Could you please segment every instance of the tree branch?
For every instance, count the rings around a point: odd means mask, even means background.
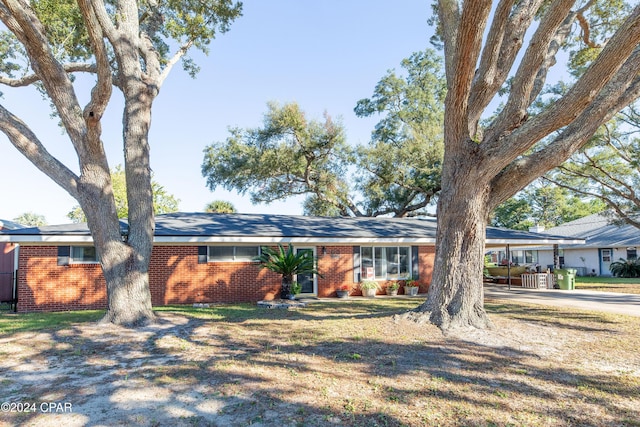
[[[537,177],[542,175],[567,160],[571,154],[583,146],[602,124],[610,120],[623,108],[628,105],[640,96],[640,77],[637,73],[640,69],[640,47],[634,53],[618,71],[614,78],[609,81],[587,108],[550,143],[544,148],[520,159],[514,161],[509,165],[492,180],[490,202],[494,207],[502,203]]]
[[[24,122],[0,105],[0,129],[7,137],[12,144],[30,161],[40,170],[69,193],[74,198],[78,199],[77,186],[77,176],[62,163],[49,153],[36,136]]]
[[[84,148],[82,142],[86,130],[80,107],[71,81],[63,66],[57,61],[49,46],[44,27],[35,14],[28,1],[22,0],[4,0],[5,8],[0,16],[7,27],[18,37],[25,47],[33,69],[40,79],[55,106],[61,120],[77,152],[81,154]],[[5,13],[10,13],[10,18],[5,20]]]
[[[85,120],[89,123],[92,130],[95,125],[96,138],[89,139],[99,141],[101,132],[100,121],[110,99],[112,88],[111,70],[106,47],[104,43],[104,36],[98,21],[95,11],[90,3],[86,0],[78,0],[79,6],[84,18],[96,61],[96,66],[98,79],[94,87],[91,92],[91,99],[84,110],[84,114]]]
[[[594,123],[598,126],[607,121],[593,120],[584,116],[585,111],[594,111],[598,107],[612,102],[615,106],[623,96],[624,92],[637,75],[640,68],[639,60],[640,28],[640,6],[637,6],[596,59],[569,91],[549,108],[537,116],[527,121],[514,132],[501,135],[493,135],[494,139],[482,144],[486,156],[495,156],[504,159],[504,164],[495,163],[495,167],[500,170],[522,153],[553,132],[568,125],[582,135],[582,130],[574,128],[571,124],[583,120],[590,130]],[[626,104],[631,103],[635,98],[627,99]],[[616,112],[627,105],[623,105],[614,111]],[[597,115],[602,117],[602,112],[598,111]],[[612,86],[613,81],[618,87]],[[606,98],[611,97],[613,101]]]
[[[531,102],[531,97],[536,79],[538,73],[547,58],[549,47],[559,28],[565,20],[575,0],[555,0],[548,8],[543,18],[534,34],[522,59],[512,83],[508,99],[504,108],[486,131],[484,137],[483,149],[487,154],[501,148],[501,138],[520,126],[527,118],[527,109]]]
[[[577,12],[576,18],[582,30],[583,42],[588,46],[592,48],[600,48],[601,46],[590,39],[590,29],[589,24],[585,18],[582,12]]]
[[[602,192],[598,193],[593,192],[578,188],[574,188],[566,185],[551,178],[545,177],[544,179],[560,187],[565,188],[576,193],[595,198],[599,199],[606,203],[609,207],[615,211],[617,216],[624,221],[629,224],[635,227],[640,229],[640,222],[634,219],[621,209],[620,205],[613,200],[603,194]]]
[[[496,9],[492,22],[492,26],[489,32],[470,95],[469,106],[469,120],[473,127],[471,132],[474,136],[478,132],[477,125],[483,112],[507,78],[523,42],[526,33],[533,20],[542,0],[533,0],[520,2],[511,14],[511,10],[515,0],[501,0]]]
[[[170,72],[175,65],[181,58],[185,56],[188,51],[193,45],[193,40],[190,41],[182,45],[177,51],[167,62],[164,68],[158,78],[158,86],[161,86],[166,78],[167,78]]]
[[[25,87],[41,80],[37,74],[31,74],[18,78],[9,78],[4,76],[0,76],[0,84],[12,87]],[[82,63],[71,63],[62,65],[63,69],[68,73],[81,72],[96,73],[97,69],[96,64]]]
[[[453,148],[469,140],[468,103],[474,72],[482,46],[483,29],[485,28],[491,9],[491,1],[485,0],[464,1],[462,12],[457,23],[457,32],[454,39],[445,39],[445,56],[453,55],[453,61],[447,64],[447,82],[448,90],[445,101],[445,109],[449,112],[445,116],[445,127],[451,130],[446,136],[451,138],[444,144]],[[444,12],[444,3],[452,3],[450,2],[440,1],[441,18],[445,28],[453,28],[454,22],[445,22],[455,20],[456,16]],[[456,9],[450,4],[445,5],[448,10]]]

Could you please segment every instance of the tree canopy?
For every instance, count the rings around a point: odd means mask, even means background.
[[[607,207],[615,219],[623,221],[640,228],[640,195],[638,191],[640,184],[640,115],[637,102],[624,109],[611,121],[602,126],[587,145],[556,170],[549,172],[546,178],[578,195],[596,198]]]
[[[371,142],[366,146],[356,148],[357,187],[363,196],[363,211],[372,216],[391,214],[398,216],[412,216],[425,214],[440,188],[440,178],[443,150],[443,136],[442,129],[446,86],[441,60],[435,51],[428,49],[414,54],[400,63],[406,76],[398,76],[395,71],[389,71],[378,83],[371,98],[359,100],[354,110],[359,117],[382,116],[372,133]]]
[[[512,198],[498,206],[494,211],[490,222],[492,226],[502,227],[520,230],[527,230],[535,225],[550,228],[595,213],[603,212],[606,208],[606,204],[597,198],[589,197],[581,197],[567,189],[550,184],[544,180],[537,180]]]
[[[404,74],[400,76],[393,70],[388,72],[376,86],[372,97],[358,101],[354,111],[361,117],[380,115],[381,119],[372,133],[372,140],[367,146],[353,146],[346,141],[343,125],[325,113],[322,121],[310,120],[296,103],[281,105],[270,103],[261,128],[233,129],[225,142],[217,142],[206,148],[202,171],[212,191],[218,186],[250,195],[253,203],[266,203],[298,195],[307,195],[303,208],[306,214],[329,216],[364,216],[393,215],[398,217],[425,214],[438,191],[442,153],[442,104],[446,91],[441,64],[435,51],[416,52],[403,61]]]
[[[223,200],[214,200],[206,205],[204,211],[210,213],[235,213],[238,211],[235,207],[231,202]]]
[[[32,212],[26,212],[13,219],[13,221],[25,226],[33,227],[37,227],[47,225],[46,216]]]

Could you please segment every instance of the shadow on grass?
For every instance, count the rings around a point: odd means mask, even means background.
[[[551,326],[567,330],[609,332],[615,329],[604,329],[603,325],[608,325],[614,326],[618,323],[613,315],[602,312],[593,312],[577,310],[568,310],[560,308],[548,307],[536,305],[508,304],[485,302],[485,310],[489,313],[501,314],[510,318],[530,322],[539,323],[543,325]],[[589,326],[585,326],[583,322],[594,322],[598,324],[598,327]]]
[[[412,308],[415,304],[380,303],[371,305],[318,303],[304,310],[289,311],[261,309],[248,305],[218,306],[203,310],[185,306],[160,308],[158,324],[137,330],[106,328],[97,331],[84,325],[66,326],[61,322],[45,330],[51,337],[49,346],[38,350],[25,361],[41,360],[36,374],[23,366],[5,370],[2,401],[54,399],[74,403],[74,414],[85,425],[120,424],[143,425],[305,425],[496,425],[519,424],[512,411],[533,417],[527,425],[546,425],[558,419],[556,425],[601,425],[589,413],[599,413],[617,421],[616,425],[633,425],[640,417],[640,411],[631,407],[640,394],[637,383],[620,383],[617,376],[579,373],[564,364],[532,364],[530,352],[518,348],[487,346],[434,334],[432,326],[425,326],[425,335],[413,340],[388,340],[376,330],[396,312]],[[521,308],[494,306],[488,310],[536,322],[556,312]],[[50,414],[11,414],[11,423],[45,423]],[[574,322],[594,321],[575,315]],[[621,412],[620,400],[631,403]]]

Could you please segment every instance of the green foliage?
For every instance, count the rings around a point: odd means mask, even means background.
[[[128,203],[127,198],[126,175],[121,165],[118,165],[111,171],[112,183],[118,218],[124,219],[128,217]],[[168,193],[162,185],[152,179],[151,183],[153,194],[153,200],[154,210],[156,214],[170,213],[178,211],[179,199]],[[86,217],[80,206],[75,206],[66,216],[75,223],[86,222]]]
[[[606,43],[620,26],[625,18],[630,12],[632,7],[628,2],[621,0],[608,0],[604,1],[596,1],[583,13],[581,25],[576,25],[576,30],[564,48],[569,54],[569,70],[574,77],[580,77],[586,69],[597,57]]]
[[[280,244],[277,248],[265,247],[261,247],[261,254],[255,259],[261,263],[261,267],[265,268],[282,276],[282,282],[281,297],[285,298],[292,293],[293,276],[299,274],[320,274],[316,268],[316,263],[312,253],[307,251],[296,252],[290,243],[286,249]]]
[[[236,213],[237,211],[234,205],[230,202],[222,200],[214,200],[205,206],[205,212],[212,213]]]
[[[213,190],[219,186],[245,194],[249,193],[253,203],[266,203],[299,195],[307,195],[304,205],[305,214],[325,216],[354,215],[375,216],[389,214],[397,216],[424,214],[439,190],[441,165],[443,153],[442,136],[443,104],[446,93],[445,82],[439,58],[433,51],[417,52],[401,63],[406,75],[402,77],[391,71],[377,84],[372,98],[359,100],[354,112],[361,117],[380,115],[381,119],[373,132],[371,144],[353,149],[346,143],[342,124],[334,121],[326,113],[322,122],[308,119],[296,103],[281,105],[270,103],[261,128],[231,130],[231,136],[223,143],[215,143],[206,148],[202,169],[209,188]],[[353,183],[349,181],[348,172],[355,165],[358,169]]]
[[[528,200],[524,198],[513,197],[500,205],[494,210],[491,221],[491,225],[493,226],[519,230],[526,230],[535,225],[534,221],[530,219],[532,212],[532,208]]]
[[[93,56],[90,46],[86,28],[82,14],[76,0],[38,0],[30,2],[37,15],[44,25],[49,42],[58,60],[65,61],[76,61],[89,59]]]
[[[17,217],[12,220],[25,226],[33,227],[37,227],[47,225],[47,222],[45,216],[31,212],[26,212]]]
[[[640,112],[638,108],[640,104],[636,103],[623,110],[616,118],[600,128],[587,145],[573,156],[558,169],[547,175],[549,179],[569,189],[574,193],[598,198],[602,203],[613,211],[618,218],[638,226],[637,215],[640,211],[640,201],[637,196],[637,189],[640,185]]]
[[[358,188],[364,196],[363,210],[369,215],[392,212],[401,217],[408,212],[423,213],[440,187],[440,176],[443,151],[443,135],[442,131],[446,85],[440,58],[433,50],[415,53],[401,63],[405,76],[399,76],[393,71],[389,71],[376,86],[372,97],[358,101],[354,111],[359,117],[382,116],[372,133],[372,142],[367,146],[358,148],[357,164],[361,171],[358,175]]]
[[[301,293],[302,287],[298,282],[294,281],[291,285],[291,294],[296,295]]]
[[[388,283],[387,281],[386,289],[388,290],[395,291],[399,289],[400,287],[400,285],[398,281],[389,281]]]
[[[207,180],[208,187],[214,191],[219,185],[228,190],[236,190],[243,194],[249,192],[253,203],[266,203],[296,195],[310,194],[314,197],[306,205],[311,212],[314,205],[323,210],[334,208],[345,214],[348,196],[348,186],[343,179],[347,172],[347,160],[350,150],[346,143],[343,126],[325,113],[323,122],[308,119],[296,103],[281,105],[269,102],[262,128],[246,129],[232,129],[230,137],[224,143],[216,143],[206,148],[202,171]]]
[[[150,35],[156,49],[161,55],[161,61],[166,64],[170,47],[176,40],[182,45],[189,41],[199,50],[207,54],[208,46],[218,33],[224,33],[228,31],[232,22],[242,14],[242,3],[229,0],[170,0],[161,2],[141,2],[140,6],[141,22],[141,28]],[[198,68],[190,58],[182,57],[183,68],[193,77],[198,72]]]
[[[228,31],[232,22],[242,15],[242,3],[229,0],[167,0],[157,2],[142,1],[137,3],[140,28],[142,34],[150,40],[162,67],[166,66],[177,48],[192,46],[206,54],[210,43],[218,33],[224,33]],[[65,62],[90,60],[94,55],[88,39],[86,25],[76,1],[72,0],[32,0],[30,4],[43,24],[51,47],[58,60]],[[18,55],[24,57],[22,49],[17,47],[14,36],[7,32],[2,34],[2,38],[9,38],[13,40],[10,45],[0,43],[0,58]],[[181,58],[183,67],[193,78],[199,69],[191,58],[185,55]],[[106,7],[113,20],[118,21],[114,2],[106,1]],[[28,64],[26,59],[13,64]],[[3,64],[5,71],[8,64]]]
[[[563,188],[540,181],[536,181],[515,196],[496,208],[491,219],[491,225],[526,231],[531,226],[538,225],[549,228],[595,213],[599,213],[606,209],[606,204],[594,198],[587,198],[578,196]]]
[[[363,280],[359,285],[360,289],[364,290],[369,289],[374,289],[378,290],[379,289],[379,285],[376,281],[370,280]]]
[[[620,257],[620,260],[611,263],[609,268],[611,272],[615,277],[628,278],[633,278],[640,277],[640,261],[636,259],[630,259],[626,260]]]

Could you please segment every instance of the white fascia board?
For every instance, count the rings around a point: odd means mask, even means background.
[[[55,245],[61,243],[93,243],[93,238],[89,235],[0,235],[0,242],[9,242],[21,244],[31,244],[48,245],[46,244]]]
[[[353,238],[282,237],[248,236],[156,236],[153,242],[157,244],[249,244],[276,244],[280,243],[289,244],[348,245],[377,244],[391,245],[398,244],[435,245],[435,238]],[[0,235],[0,242],[11,242],[21,244],[31,243],[29,244],[94,243],[91,235]],[[511,239],[488,239],[485,243],[485,247],[499,247],[509,245],[525,247],[559,244],[585,244],[585,239],[547,239],[533,240]]]
[[[159,236],[154,239],[154,243],[161,244],[176,244],[176,245],[189,243],[208,244],[280,244],[294,244],[343,245],[380,244],[392,245],[395,244],[411,244],[434,245],[436,240],[432,238],[327,238],[305,237],[275,237],[221,236]]]
[[[560,244],[584,244],[586,240],[580,239],[541,239],[537,240],[507,239],[488,239],[485,243],[485,247],[497,247],[509,245],[517,246],[521,247],[540,246]]]

